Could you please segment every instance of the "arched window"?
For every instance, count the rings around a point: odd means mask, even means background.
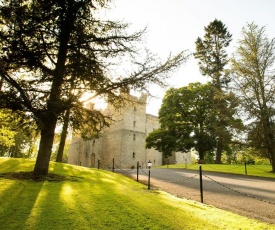
[[[133,152],[133,158],[135,158],[135,152]]]

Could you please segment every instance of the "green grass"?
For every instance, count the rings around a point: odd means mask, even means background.
[[[229,165],[225,164],[202,164],[202,170],[205,171],[222,172],[227,173],[231,173],[245,175],[245,165],[243,164],[237,164],[233,165],[233,164]],[[252,176],[275,178],[275,173],[271,172],[272,168],[271,165],[249,165],[249,163],[246,167],[247,175]],[[185,168],[193,170],[199,170],[199,164],[189,165],[181,164],[177,164],[179,165],[169,165],[168,167],[171,168]],[[163,166],[160,168],[168,168],[166,167],[168,166]]]
[[[275,229],[275,225],[270,225],[244,217],[193,201],[178,198],[167,193],[157,190],[148,190],[146,186],[136,182],[126,177],[106,171],[81,167],[58,163],[51,163],[49,172],[64,176],[64,180],[54,180],[49,179],[40,181],[14,179],[7,173],[32,171],[34,165],[34,161],[19,159],[0,158],[0,229],[40,230],[47,229],[94,229],[98,230],[113,229],[211,229]]]

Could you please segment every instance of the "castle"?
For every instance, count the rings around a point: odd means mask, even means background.
[[[116,168],[135,168],[138,162],[141,167],[143,168],[147,167],[147,162],[150,160],[153,166],[159,166],[169,163],[170,164],[191,163],[191,153],[174,153],[170,158],[164,158],[163,154],[154,149],[145,149],[145,140],[148,134],[159,127],[158,117],[150,114],[146,114],[147,95],[143,93],[140,97],[136,97],[129,94],[126,96],[130,99],[128,105],[122,108],[118,112],[112,105],[108,104],[107,108],[104,113],[112,116],[115,121],[110,127],[104,129],[98,139],[84,140],[79,137],[74,137],[69,148],[68,157],[68,163],[88,167],[98,167],[99,162],[100,160],[100,168],[111,168],[114,162]]]

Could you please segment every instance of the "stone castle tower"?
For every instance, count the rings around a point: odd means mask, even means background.
[[[100,160],[100,168],[111,168],[114,160],[116,168],[135,168],[138,160],[141,167],[146,167],[149,160],[153,163],[153,166],[160,166],[166,163],[161,153],[154,149],[145,149],[145,140],[148,134],[159,127],[158,117],[146,113],[147,94],[142,94],[139,98],[128,94],[130,101],[127,106],[123,107],[119,111],[115,110],[113,106],[109,105],[105,111],[105,114],[112,116],[115,121],[109,128],[105,128],[102,133],[100,139],[84,140],[80,138],[73,138],[72,142],[69,149],[68,158],[68,163],[71,164],[80,165],[88,167],[98,167],[98,160]],[[168,159],[170,163],[186,163],[191,161],[191,153],[175,153]]]

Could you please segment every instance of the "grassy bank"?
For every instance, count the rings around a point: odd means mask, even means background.
[[[272,169],[271,165],[253,165],[247,164],[246,167],[246,171],[245,169],[245,165],[243,164],[233,164],[229,165],[225,164],[202,164],[202,170],[206,171],[221,172],[238,174],[245,175],[265,177],[271,178],[275,178],[275,173],[270,172]],[[176,164],[178,165],[168,165],[168,168],[185,168],[193,170],[199,170],[200,165],[196,164],[190,165],[180,164]],[[167,164],[166,166],[162,166],[161,168],[167,168]]]
[[[98,230],[107,229],[226,229],[275,229],[275,225],[269,225],[192,201],[178,198],[157,190],[148,190],[147,187],[128,178],[111,172],[51,162],[50,173],[58,174],[60,177],[50,177],[45,180],[37,181],[22,179],[14,179],[14,176],[23,175],[10,173],[32,171],[34,162],[29,160],[0,158],[0,229],[40,229],[94,229]]]

